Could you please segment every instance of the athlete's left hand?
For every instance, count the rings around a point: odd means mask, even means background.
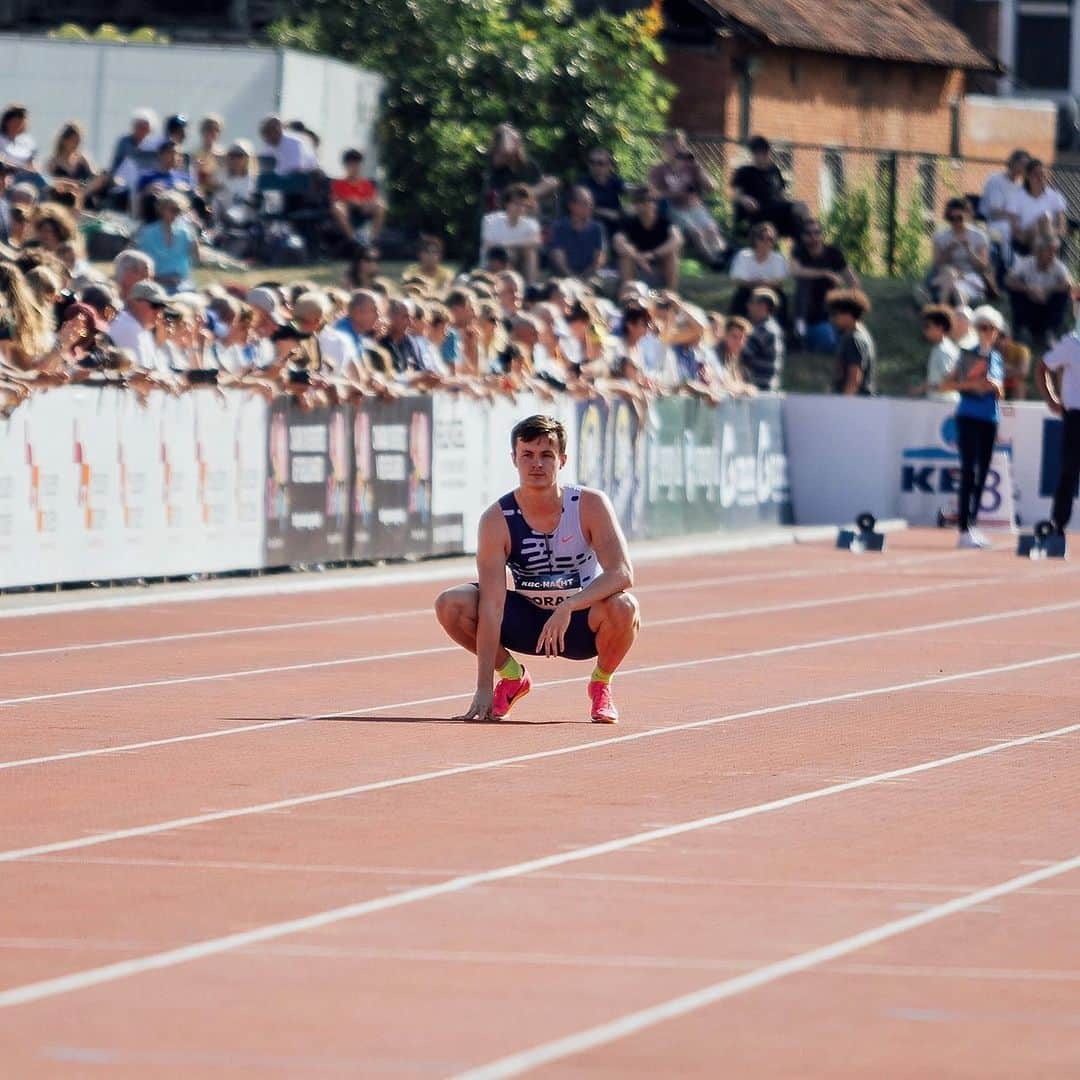
[[[565,637],[569,626],[572,613],[569,604],[565,603],[555,608],[549,617],[539,637],[536,654],[551,657],[560,656],[565,647]]]

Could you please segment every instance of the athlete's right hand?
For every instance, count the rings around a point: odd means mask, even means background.
[[[454,717],[455,720],[486,722],[493,722],[493,692],[491,688],[477,690],[469,709],[464,713]]]

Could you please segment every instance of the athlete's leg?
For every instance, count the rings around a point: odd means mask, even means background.
[[[445,590],[437,598],[435,604],[435,612],[439,622],[452,640],[474,654],[477,650],[479,591],[478,586],[466,584]],[[499,669],[505,666],[510,658],[510,654],[500,646],[496,656],[496,668]]]
[[[621,592],[596,603],[589,608],[589,625],[596,635],[598,667],[609,676],[614,673],[633,645],[640,628],[640,608],[636,599],[630,592]]]

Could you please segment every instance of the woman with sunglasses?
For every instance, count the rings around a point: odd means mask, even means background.
[[[945,212],[947,227],[938,231],[933,237],[933,264],[928,283],[934,302],[956,306],[980,303],[986,295],[987,287],[986,275],[990,269],[989,242],[985,234],[970,223],[970,208],[966,198],[957,197],[949,200]]]
[[[992,457],[1000,416],[999,401],[1003,393],[1005,373],[1004,361],[996,346],[1006,326],[1002,314],[990,306],[981,306],[974,311],[973,321],[978,340],[977,348],[962,351],[955,368],[940,384],[939,390],[959,392],[960,398],[956,413],[957,439],[961,471],[958,512],[959,548],[989,548],[991,544],[976,527],[982,496]]]

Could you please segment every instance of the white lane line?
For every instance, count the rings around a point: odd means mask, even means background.
[[[456,646],[443,647],[268,667],[202,675],[182,676],[163,679],[85,688],[0,699],[0,708],[78,697],[277,674],[304,670],[333,667],[461,650]],[[763,614],[773,614],[857,603],[869,600],[900,598],[955,589],[964,589],[1015,580],[1011,577],[999,575],[985,578],[971,578],[959,581],[779,604],[717,611],[648,621],[648,627],[680,625],[695,621],[717,621]]]
[[[1049,740],[1080,728],[1080,724],[1073,725],[971,750],[760,803],[484,871],[457,876],[441,882],[250,929],[145,956],[72,973],[0,991],[0,1008],[22,1005],[157,970],[161,970],[243,948],[490,884],[517,878],[687,834],[727,823],[781,810],[882,783],[898,777],[919,774]],[[983,903],[1003,894],[1000,886],[959,898],[886,925],[910,928],[933,921],[935,911],[950,912]],[[1041,882],[1080,865],[1080,856],[1066,864],[1059,863],[1024,875],[1010,891]],[[927,681],[935,684],[992,673],[1080,658],[1080,652],[1029,663]],[[899,691],[905,687],[890,687],[838,697],[843,700]],[[795,704],[758,712],[773,713],[801,707]],[[825,950],[816,950],[802,956],[816,956]],[[813,963],[835,958],[822,956]],[[759,970],[770,971],[779,965]]]
[[[294,622],[282,622],[230,628],[90,642],[80,642],[47,647],[0,652],[0,660],[101,650],[190,640],[207,639],[378,621],[431,615],[432,609],[428,606],[423,608],[314,619]],[[680,582],[636,586],[634,591],[639,594],[693,590],[723,585],[835,576],[835,566],[826,569],[781,571],[731,575]],[[959,553],[952,551],[945,555],[927,556],[895,561],[887,567],[891,569],[955,557]]]
[[[565,1037],[548,1042],[459,1074],[456,1080],[502,1080],[628,1037],[656,1025],[688,1014],[795,974],[804,972],[890,939],[975,908],[999,898],[1080,869],[1080,854],[1045,867],[958,897],[909,916],[888,922],[823,946],[790,957]]]
[[[918,634],[1072,610],[1080,607],[1080,600],[879,631],[835,637],[711,657],[619,670],[620,679],[629,676],[740,661],[835,647],[872,640]],[[410,707],[445,703],[470,698],[470,691],[348,709],[332,713],[320,713],[241,725],[198,733],[0,762],[0,771],[92,757],[131,752],[164,746],[261,731],[316,721],[368,715]],[[581,680],[576,677],[546,681],[534,687],[534,692],[573,684]]]
[[[438,647],[310,662],[193,676],[187,676],[156,680],[47,693],[0,700],[0,707],[134,690],[284,673],[305,670],[328,668],[451,652],[461,650],[456,646]]]
[[[206,824],[285,810],[358,795],[535,761],[566,756],[595,748],[623,744],[649,738],[705,728],[740,720],[770,716],[825,705],[859,700],[1024,670],[1030,670],[1080,659],[1080,651],[1021,662],[782,704],[598,740],[482,762],[448,767],[403,777],[390,778],[349,787],[179,818],[0,852],[0,863],[97,846],[122,840],[148,836]],[[1005,741],[999,740],[988,750],[942,759],[951,761],[1028,743],[1045,737],[1066,735],[1080,730],[1079,722],[1042,736],[1027,736]],[[878,777],[879,784],[920,770],[901,770]],[[846,790],[862,781],[855,780],[833,785],[824,790]],[[661,828],[655,835],[669,835]]]

